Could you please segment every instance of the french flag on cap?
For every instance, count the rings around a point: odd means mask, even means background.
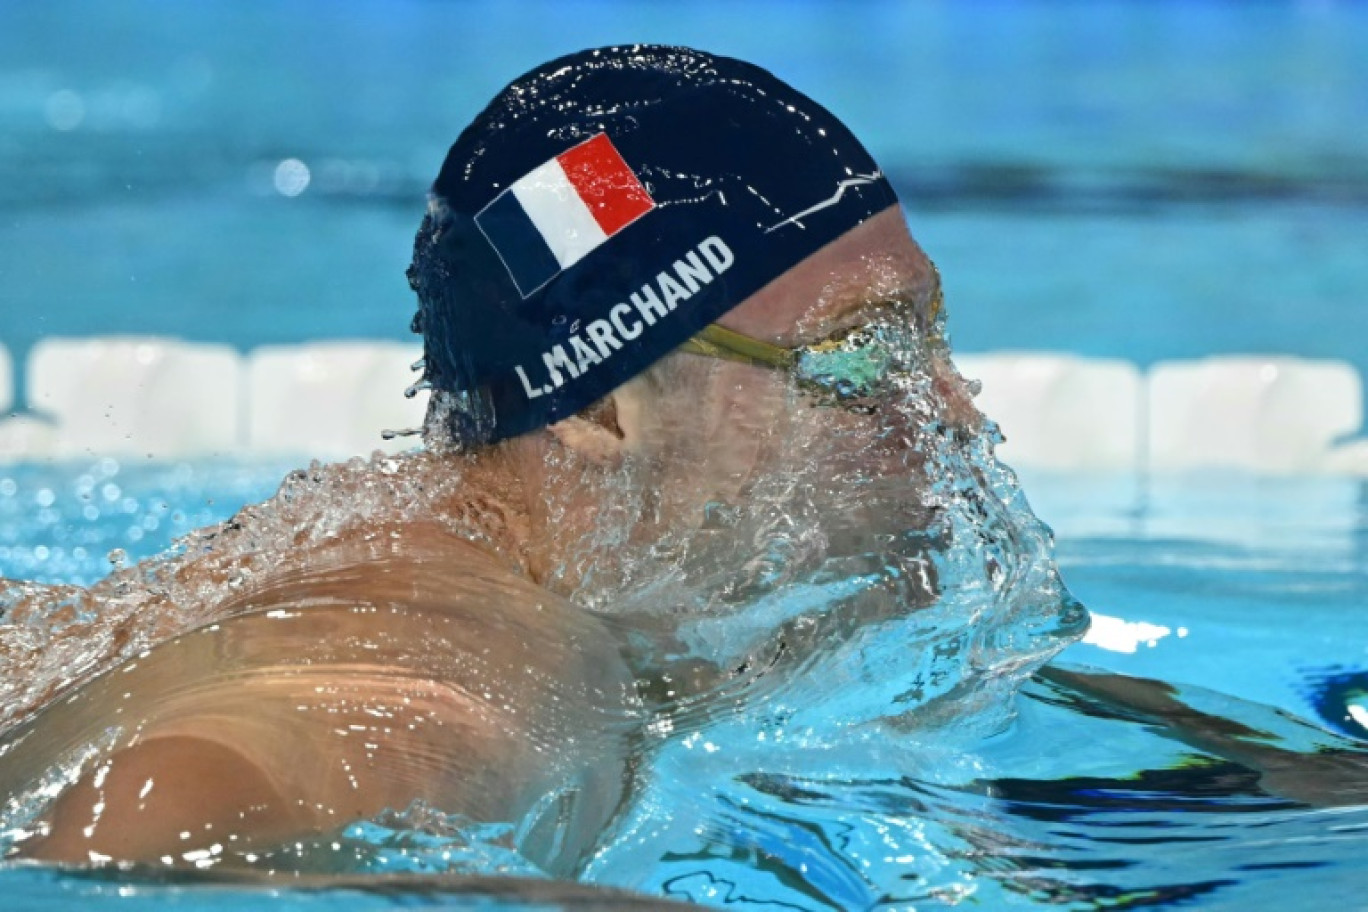
[[[654,202],[605,133],[600,133],[545,162],[509,186],[475,216],[476,223],[502,260],[522,297],[526,298],[656,206]]]

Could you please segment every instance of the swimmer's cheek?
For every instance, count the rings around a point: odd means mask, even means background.
[[[20,854],[34,859],[78,863],[112,859],[183,865],[247,847],[248,843],[274,843],[308,828],[308,822],[285,801],[259,767],[234,750],[205,738],[170,736],[150,739],[115,754],[58,798],[47,818],[48,834],[18,846]]]

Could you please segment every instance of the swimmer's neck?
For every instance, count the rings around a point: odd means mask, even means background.
[[[323,467],[316,478],[306,480],[321,509],[348,500],[365,500],[371,507],[354,511],[333,534],[315,535],[311,544],[295,551],[266,579],[257,578],[251,592],[234,601],[240,609],[260,600],[254,593],[274,589],[281,579],[329,587],[329,580],[351,575],[352,564],[365,576],[382,566],[460,563],[481,578],[508,572],[568,597],[581,582],[575,569],[584,555],[584,543],[614,504],[604,502],[605,481],[612,468],[581,458],[545,430],[496,445],[472,450],[425,449],[394,457],[366,466],[340,465]],[[286,507],[285,501],[302,499],[283,488],[267,509]],[[318,510],[304,509],[298,519],[306,524]]]
[[[605,497],[614,465],[566,446],[553,430],[542,430],[468,453],[425,452],[412,454],[412,468],[429,473],[459,471],[460,483],[452,496],[436,504],[438,521],[509,569],[563,597],[571,597],[582,581],[588,539],[608,521],[607,512],[618,511],[612,522],[622,523],[621,505]]]

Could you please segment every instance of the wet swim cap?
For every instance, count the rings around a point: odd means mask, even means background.
[[[409,277],[420,301],[414,328],[424,336],[426,381],[449,395],[451,431],[463,443],[493,442],[572,416],[638,373],[800,261],[897,200],[864,147],[829,112],[757,66],[684,48],[639,46],[589,50],[544,64],[509,85],[458,137],[432,189],[428,214],[419,230]]]

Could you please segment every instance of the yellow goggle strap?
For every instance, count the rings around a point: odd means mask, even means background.
[[[713,323],[707,326],[680,346],[679,350],[715,358],[779,369],[791,368],[797,363],[800,353],[806,349],[820,349],[831,346],[839,340],[829,340],[801,349],[788,349],[761,341]],[[943,305],[943,295],[937,269],[936,274],[936,289],[928,306],[928,323],[933,327]],[[898,306],[899,302],[891,301],[890,306]]]
[[[681,345],[679,350],[721,359],[776,368],[789,368],[796,363],[797,355],[794,351],[755,339],[713,323],[708,325]]]

